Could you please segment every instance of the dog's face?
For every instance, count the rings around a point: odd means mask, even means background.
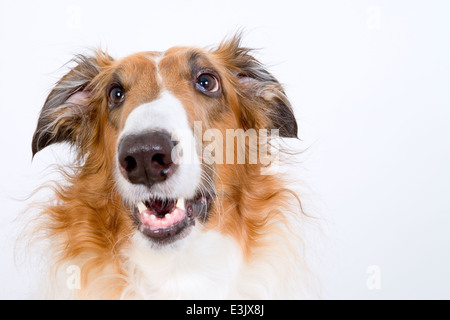
[[[215,200],[227,193],[226,186],[235,184],[240,181],[226,181],[219,172],[228,164],[204,164],[203,134],[198,135],[198,127],[202,130],[214,129],[226,136],[226,129],[279,129],[280,135],[286,137],[297,136],[297,125],[288,101],[279,83],[243,48],[239,48],[239,39],[235,38],[212,51],[194,48],[177,47],[164,52],[142,52],[117,61],[100,51],[95,57],[78,56],[76,67],[60,80],[49,96],[43,108],[33,140],[33,155],[51,143],[67,141],[76,146],[85,166],[94,174],[100,170],[106,170],[114,183],[114,189],[127,208],[136,228],[151,241],[161,245],[175,242],[185,237],[196,223],[205,223],[209,218],[219,215]],[[222,149],[225,145],[225,141],[215,141]]]

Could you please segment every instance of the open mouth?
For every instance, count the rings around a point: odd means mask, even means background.
[[[148,238],[158,243],[163,244],[171,243],[185,237],[189,232],[191,227],[195,225],[195,218],[199,217],[206,221],[212,200],[209,196],[198,195],[192,199],[186,199],[182,198],[176,199],[151,199],[144,201],[138,202],[134,211],[134,218],[138,226],[139,231]]]

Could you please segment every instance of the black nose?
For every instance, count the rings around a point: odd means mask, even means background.
[[[118,156],[121,172],[126,179],[132,183],[145,185],[150,187],[156,183],[164,181],[172,175],[176,170],[178,166],[173,161],[171,157],[172,151],[176,144],[171,139],[167,133],[159,132],[152,132],[136,135],[130,135],[124,138],[120,143],[118,149]]]

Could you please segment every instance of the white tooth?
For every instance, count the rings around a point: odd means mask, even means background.
[[[185,208],[185,199],[183,198],[179,198],[181,199],[178,199],[176,206],[177,207],[184,210]]]
[[[165,216],[166,219],[169,219],[171,216],[171,214],[167,213]]]
[[[150,214],[150,219],[153,220],[157,219],[156,218],[156,217],[153,213],[151,216]]]
[[[137,204],[139,212],[141,213],[146,210],[147,210],[147,209],[146,205],[142,202],[138,202],[138,204]]]

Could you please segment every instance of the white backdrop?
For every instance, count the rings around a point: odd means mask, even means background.
[[[285,85],[299,121],[302,145],[311,147],[301,165],[309,185],[314,205],[327,222],[326,232],[329,243],[323,251],[321,274],[325,298],[336,299],[450,298],[450,93],[450,19],[450,1],[381,0],[249,1],[132,1],[24,1],[0,0],[0,205],[0,298],[27,298],[35,284],[36,270],[32,263],[23,263],[20,250],[14,258],[14,245],[22,227],[14,220],[25,207],[24,198],[45,179],[44,168],[58,159],[63,149],[54,148],[43,152],[31,163],[31,140],[39,111],[52,85],[65,70],[59,68],[75,54],[94,47],[107,48],[112,57],[120,57],[141,50],[164,50],[175,45],[212,46],[239,28],[247,30],[244,44],[261,49],[256,54]]]

